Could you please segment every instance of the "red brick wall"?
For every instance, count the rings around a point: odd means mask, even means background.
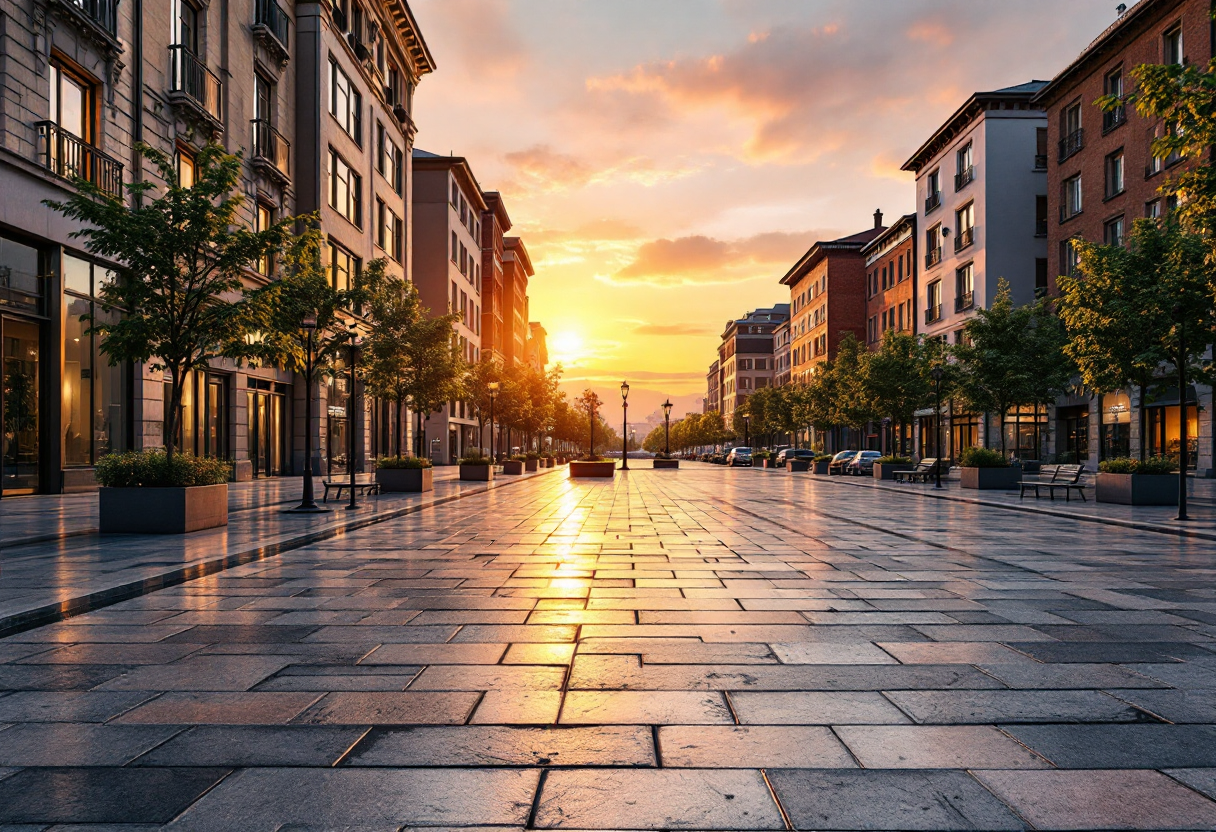
[[[866,290],[866,269],[864,259],[859,252],[833,252],[826,258],[828,265],[828,286],[827,293],[828,309],[827,320],[815,334],[821,334],[826,325],[829,358],[834,358],[843,336],[851,331],[861,343],[865,344]]]
[[[876,319],[878,323],[878,337],[867,345],[874,352],[881,346],[883,313],[896,309],[896,327],[898,331],[898,306],[912,300],[912,306],[905,309],[905,331],[915,332],[916,307],[915,302],[915,277],[916,264],[914,254],[915,239],[913,234],[867,267],[867,277],[876,273],[878,292],[871,296],[867,293],[865,320]],[[883,268],[895,269],[895,284],[883,291],[882,274]],[[897,260],[904,260],[904,277],[900,281]],[[868,330],[862,330],[868,335]]]

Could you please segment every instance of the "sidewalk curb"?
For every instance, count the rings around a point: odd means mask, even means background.
[[[0,638],[57,622],[156,591],[217,573],[233,567],[265,559],[346,533],[505,487],[533,480],[562,469],[556,468],[518,479],[495,480],[492,485],[405,506],[382,514],[357,517],[293,537],[215,558],[182,565],[155,576],[92,592],[0,618]]]

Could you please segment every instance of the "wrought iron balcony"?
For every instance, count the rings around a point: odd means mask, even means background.
[[[956,313],[971,309],[974,305],[974,300],[973,291],[967,291],[962,293],[955,298],[955,309]]]
[[[268,121],[255,118],[252,122],[253,132],[253,150],[250,164],[283,183],[290,182],[290,144]]]
[[[1124,105],[1119,105],[1113,109],[1103,112],[1103,133],[1109,132],[1127,121],[1126,112]]]
[[[941,303],[927,307],[925,311],[925,324],[931,324],[941,320],[942,312],[942,308]]]
[[[99,30],[116,42],[118,37],[117,26],[117,12],[118,0],[57,0],[59,6],[67,9],[78,19],[86,24]]]
[[[956,174],[954,180],[956,192],[961,190],[976,178],[975,165],[971,165]]]
[[[278,4],[275,0],[257,0],[255,8],[255,18],[253,32],[271,51],[276,52],[281,61],[286,61],[290,54],[290,17]]]
[[[1084,147],[1084,129],[1078,129],[1061,140],[1058,147],[1059,151],[1059,159],[1061,162],[1078,152]]]
[[[50,121],[36,122],[38,162],[55,174],[66,179],[81,178],[87,180],[103,191],[116,196],[122,196],[123,165],[76,136]]]
[[[925,254],[925,267],[929,268],[941,262],[942,256],[942,249],[940,245],[931,249]]]
[[[936,191],[925,198],[925,213],[928,214],[940,206],[942,202],[942,195],[940,191]]]
[[[171,99],[193,110],[196,115],[211,123],[216,130],[222,129],[222,85],[218,77],[207,68],[200,59],[184,46],[174,45],[169,47],[172,68],[170,94]]]
[[[975,227],[973,226],[959,231],[955,238],[954,249],[956,253],[960,252],[975,244]]]

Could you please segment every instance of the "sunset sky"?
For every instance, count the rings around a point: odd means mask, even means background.
[[[755,307],[789,300],[777,280],[811,243],[868,228],[877,207],[890,219],[913,209],[913,180],[898,167],[972,92],[1052,77],[1116,17],[1114,0],[412,0],[412,6],[439,69],[421,83],[416,100],[419,149],[467,156],[483,189],[498,190],[538,269],[530,287],[531,319],[543,322],[549,333],[550,357],[566,366],[567,389],[633,383],[641,417],[669,394],[683,412],[704,393],[704,377],[725,322]]]

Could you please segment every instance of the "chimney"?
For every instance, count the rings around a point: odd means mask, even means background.
[[[874,228],[879,229],[883,227],[883,215],[881,210],[876,210],[874,213]]]

